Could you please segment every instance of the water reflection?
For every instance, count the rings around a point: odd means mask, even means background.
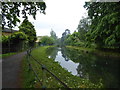
[[[46,51],[46,52],[48,56],[48,58],[50,58],[55,59],[58,51],[60,49],[56,47],[50,47],[52,48],[48,48]]]
[[[118,88],[120,84],[119,77],[120,76],[119,71],[119,67],[120,63],[118,59],[120,58],[111,58],[103,56],[97,56],[90,53],[86,53],[80,50],[71,49],[65,48],[53,48],[47,51],[49,58],[53,58],[55,61],[59,62],[62,67],[66,69],[70,72],[71,72],[71,74],[79,76],[79,77],[87,79],[94,83],[98,83],[101,79],[103,84],[103,85],[108,88]]]
[[[76,69],[79,64],[77,63],[75,63],[67,58],[68,57],[64,57],[62,53],[60,52],[62,51],[58,51],[57,55],[55,59],[55,61],[59,62],[61,66],[70,72],[74,75],[77,75],[77,70]]]

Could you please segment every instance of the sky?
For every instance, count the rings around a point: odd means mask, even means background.
[[[76,29],[77,31],[77,27],[81,18],[83,17],[81,16],[86,16],[87,11],[86,10],[83,6],[84,5],[86,0],[44,0],[46,4],[47,7],[45,11],[47,15],[41,14],[38,12],[36,16],[36,20],[33,19],[32,16],[29,16],[28,18],[31,23],[35,26],[37,36],[42,36],[46,35],[50,36],[50,33],[51,29],[56,32],[56,34],[59,38],[63,35],[61,34],[66,30],[64,29],[69,29],[71,32],[72,34]]]

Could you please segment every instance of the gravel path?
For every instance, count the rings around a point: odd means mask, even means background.
[[[20,84],[20,78],[21,66],[21,62],[26,53],[27,52],[23,52],[18,54],[17,54],[3,59],[2,62],[2,88],[20,88],[21,87]]]

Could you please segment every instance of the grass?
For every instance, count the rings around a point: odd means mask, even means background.
[[[0,54],[0,58],[5,58],[16,54],[18,53],[8,53],[4,54]]]
[[[98,88],[102,87],[102,84],[100,83],[94,84],[89,81],[90,80],[81,79],[80,77],[74,76],[69,72],[63,68],[62,68],[58,62],[56,62],[52,59],[48,58],[48,56],[46,52],[47,49],[53,46],[46,46],[44,47],[40,47],[33,50],[31,54],[41,63],[43,64],[53,73],[62,81],[69,87],[72,88]],[[31,58],[30,57],[30,61],[33,67],[33,68],[37,73],[39,77],[43,84],[43,82],[45,82],[44,85],[45,86],[48,88],[62,88],[63,86],[55,79],[47,72],[46,71],[44,77],[43,74],[44,74],[40,66]],[[32,71],[29,71],[29,68],[26,58],[24,58],[23,63],[23,87],[26,88],[40,88],[42,87],[37,80],[34,75]]]
[[[104,56],[113,57],[118,57],[116,58],[120,57],[120,53],[117,52],[107,51],[106,52],[101,50],[89,48],[80,47],[72,46],[67,46],[65,47],[70,48],[82,50],[85,52],[89,52],[100,56]]]
[[[91,52],[95,51],[95,49],[89,48],[80,47],[72,46],[65,46],[68,48],[78,49]]]
[[[17,54],[21,52],[25,51],[27,50],[21,50],[23,51],[13,52],[2,54],[0,54],[0,58],[4,58]]]

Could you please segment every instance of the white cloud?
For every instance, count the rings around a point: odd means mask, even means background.
[[[70,29],[72,34],[76,29],[81,18],[84,14],[86,11],[84,7],[83,6],[85,2],[85,0],[45,0],[47,8],[46,9],[46,15],[40,14],[38,11],[36,18],[36,20],[33,19],[31,15],[29,18],[29,20],[34,24],[37,34],[37,36],[45,35],[49,35],[49,34],[51,30],[51,28],[55,31],[59,38],[60,36],[61,38],[62,33],[66,30],[64,29]]]

